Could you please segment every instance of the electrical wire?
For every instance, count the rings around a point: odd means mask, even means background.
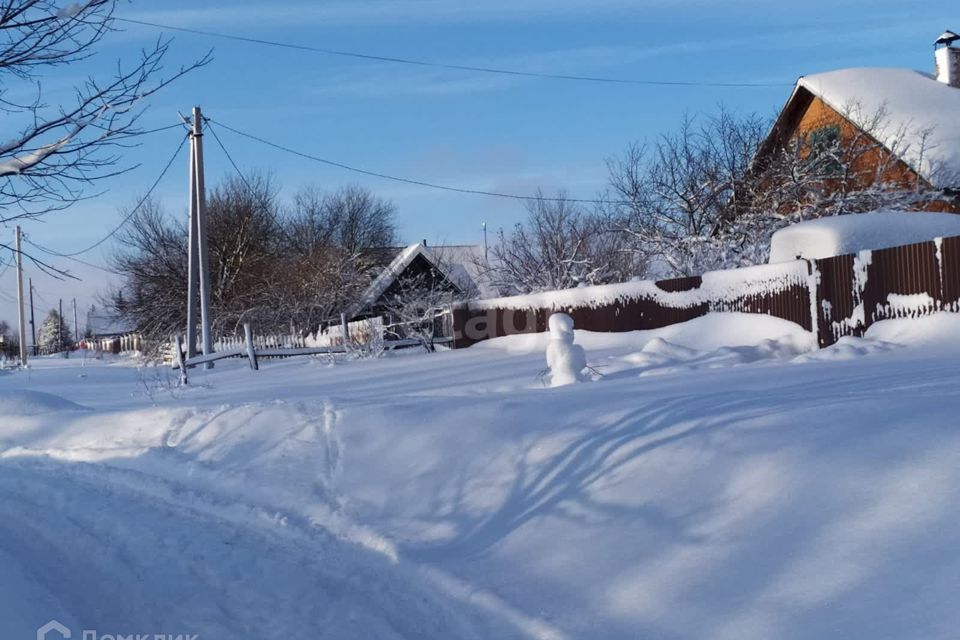
[[[511,199],[523,201],[539,201],[596,204],[629,204],[625,201],[617,200],[564,198],[510,194],[483,190],[449,186],[419,180],[400,177],[364,169],[305,153],[255,135],[240,130],[208,117],[209,121],[236,134],[288,153],[326,165],[373,177],[440,190],[465,194],[478,195]]]
[[[204,36],[315,53],[373,61],[463,71],[545,79],[614,84],[687,87],[760,88],[793,86],[794,83],[778,82],[731,82],[681,81],[638,79],[531,72],[503,68],[476,66],[428,61],[325,48],[237,35],[220,32],[182,27],[128,18],[114,18],[116,21]]]
[[[3,277],[5,274],[15,262],[15,252],[11,248],[11,255],[8,259],[4,261],[4,265],[0,273],[0,277]],[[7,302],[16,302],[16,299],[12,296],[3,291],[0,291],[0,300]]]
[[[184,128],[184,123],[180,122],[174,124],[163,126],[152,129],[137,132],[137,135],[147,135],[159,132],[167,131],[176,128]]]
[[[179,145],[174,153],[170,158],[159,175],[142,198],[137,203],[131,211],[106,235],[91,245],[83,249],[68,253],[56,251],[33,242],[31,244],[49,255],[66,258],[73,258],[88,252],[98,247],[114,236],[139,210],[150,197],[156,188],[165,176],[182,149],[186,141],[188,136],[185,135],[180,141]]]
[[[64,258],[83,265],[108,273],[118,275],[122,275],[116,270],[71,256],[61,254],[53,252],[38,244],[32,241],[26,234],[23,239],[26,243],[46,254],[56,257]]]
[[[215,127],[211,126],[211,122],[209,118],[204,118],[205,123],[208,125],[207,129],[213,135],[214,139],[236,172],[239,177],[246,187],[251,196],[255,197],[256,193],[251,184],[241,170],[227,149],[217,133]],[[259,203],[262,207],[264,212],[276,226],[276,227],[288,240],[292,240],[284,225],[278,220],[274,214],[265,203]]]
[[[4,267],[0,271],[0,277],[4,277],[3,276],[15,262],[15,251],[11,249],[11,255],[9,261],[5,261]]]

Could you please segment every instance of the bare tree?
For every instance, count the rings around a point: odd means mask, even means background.
[[[209,57],[179,68],[167,77],[161,77],[162,63],[168,51],[169,41],[157,40],[152,47],[142,50],[132,65],[118,64],[113,76],[88,79],[76,89],[72,103],[53,105],[46,103],[42,76],[52,68],[76,63],[92,55],[98,43],[111,31],[117,0],[86,0],[60,7],[51,0],[0,0],[0,107],[6,114],[7,127],[16,129],[0,147],[0,222],[36,217],[48,211],[68,206],[83,196],[84,188],[100,180],[131,168],[120,165],[120,151],[142,132],[138,123],[148,97],[188,71],[206,63]]]
[[[228,177],[211,191],[207,203],[212,305],[217,331],[234,331],[246,321],[253,321],[265,326],[275,324],[274,310],[263,304],[262,293],[274,267],[275,258],[282,253],[283,237],[276,188],[269,177],[257,172],[244,178]]]
[[[133,322],[146,340],[153,343],[166,341],[172,333],[181,331],[186,317],[187,259],[186,223],[169,221],[156,200],[145,200],[118,235],[117,250],[111,261],[115,271],[121,274],[123,280],[119,288],[112,292],[102,301],[102,306],[110,313]]]
[[[748,170],[766,130],[763,121],[755,116],[737,118],[724,109],[715,117],[697,119],[686,115],[677,133],[663,134],[651,147],[634,144],[621,157],[608,161],[611,192],[625,202],[616,216],[619,228],[632,238],[634,250],[653,261],[662,275],[693,275],[727,262],[722,231],[725,224],[748,210],[753,190]]]
[[[396,242],[395,209],[392,203],[361,187],[351,185],[329,193],[310,186],[295,194],[292,207],[284,217],[286,233],[283,240],[290,246],[278,259],[272,291],[275,295],[285,297],[276,304],[300,330],[312,331],[322,323],[338,319],[340,313],[358,299],[384,262],[385,255]]]
[[[298,194],[291,209],[285,213],[278,202],[277,191],[269,177],[254,173],[244,178],[227,178],[212,190],[207,204],[212,303],[216,333],[234,334],[245,321],[255,323],[260,330],[286,333],[292,329],[305,333],[314,330],[322,322],[331,320],[358,297],[374,276],[376,242],[393,243],[393,205],[355,187],[328,194],[310,188]],[[110,309],[135,323],[148,340],[162,341],[182,329],[186,313],[187,259],[187,234],[185,220],[170,220],[154,202],[146,202],[121,232],[113,265],[124,281],[110,297]]]
[[[736,116],[723,109],[714,117],[685,118],[677,132],[661,136],[652,146],[631,145],[621,157],[608,162],[612,195],[628,203],[613,210],[619,229],[632,238],[633,249],[653,262],[655,274],[665,276],[695,275],[710,269],[735,267],[767,261],[771,235],[785,225],[811,218],[869,211],[881,208],[910,210],[922,208],[945,195],[907,170],[900,159],[909,151],[922,157],[930,132],[912,130],[909,123],[892,123],[885,108],[867,114],[855,103],[840,110],[846,122],[826,121],[811,131],[769,143],[767,122],[755,116]]]
[[[509,295],[623,281],[639,274],[643,266],[636,253],[632,252],[622,235],[614,231],[611,222],[603,212],[591,212],[566,199],[562,191],[554,198],[547,198],[539,191],[536,199],[528,203],[526,222],[518,224],[508,233],[501,229],[497,235],[497,240],[490,248],[490,259],[480,264],[494,287],[504,295]]]

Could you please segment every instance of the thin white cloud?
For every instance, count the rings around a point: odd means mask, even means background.
[[[702,54],[749,49],[757,54],[777,50],[808,50],[837,40],[836,30],[827,26],[763,32],[751,35],[710,39],[695,39],[648,46],[595,46],[482,58],[459,58],[449,62],[468,66],[509,69],[529,73],[559,73],[577,75],[604,75],[605,71],[616,68],[617,77],[659,80],[708,80],[722,82],[791,83],[800,75],[818,70],[803,66],[810,56],[798,60],[797,67],[779,77],[728,74],[711,78],[702,74],[689,78],[658,74],[647,65],[643,72],[631,74],[622,70],[633,65],[670,56],[684,57],[693,62]],[[400,74],[392,64],[360,65],[351,64],[324,75],[310,91],[315,95],[372,98],[407,96],[468,94],[508,89],[536,79],[528,77],[465,72],[452,70],[407,68]],[[912,24],[901,22],[896,26],[886,24],[861,28],[855,36],[844,36],[849,46],[893,39]],[[845,66],[846,60],[831,60],[836,67]],[[671,71],[675,73],[678,66],[671,64]]]
[[[138,11],[124,15],[131,18],[167,23],[184,27],[216,27],[254,24],[264,26],[317,25],[380,25],[421,23],[508,22],[535,19],[566,19],[572,16],[588,17],[614,13],[626,13],[637,15],[648,8],[677,5],[677,0],[478,0],[463,1],[441,0],[356,0],[348,2],[276,2],[243,7],[224,5],[210,7]],[[679,0],[682,5],[717,4],[711,0]],[[758,0],[740,0],[741,4]]]

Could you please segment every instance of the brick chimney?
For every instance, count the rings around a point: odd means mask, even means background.
[[[936,77],[938,81],[947,85],[960,88],[960,49],[953,45],[960,40],[960,36],[951,31],[946,31],[934,42],[936,67]]]

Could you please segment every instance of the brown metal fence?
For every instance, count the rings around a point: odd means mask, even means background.
[[[486,339],[508,335],[546,331],[549,314],[562,311],[571,315],[577,328],[600,332],[620,332],[660,328],[699,317],[711,312],[737,312],[766,314],[794,322],[815,333],[822,348],[848,335],[861,336],[872,323],[891,318],[916,317],[939,311],[960,312],[960,236],[817,260],[753,267],[649,283],[631,283],[558,292],[467,303],[453,310],[454,341],[458,349]]]

